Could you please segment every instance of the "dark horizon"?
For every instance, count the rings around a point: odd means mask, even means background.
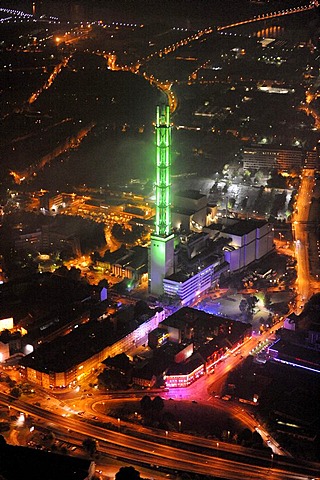
[[[68,20],[75,21],[87,19],[91,21],[99,19],[105,20],[111,16],[113,20],[149,22],[163,22],[170,23],[182,21],[186,21],[191,24],[200,22],[202,24],[218,24],[236,17],[244,17],[256,11],[268,11],[273,8],[277,9],[287,6],[288,2],[271,0],[267,1],[239,0],[136,0],[94,0],[76,0],[65,2],[61,0],[36,0],[37,15],[45,14],[55,16],[62,20]],[[21,0],[16,2],[14,8],[21,9],[28,13],[32,13],[33,0]],[[0,5],[5,8],[12,8],[12,2],[3,1]],[[295,0],[290,2],[290,6],[302,3]]]

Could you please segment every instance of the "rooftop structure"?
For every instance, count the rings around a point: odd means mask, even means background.
[[[273,247],[273,232],[272,227],[267,221],[251,220],[234,220],[234,224],[213,224],[209,227],[203,228],[203,233],[199,234],[193,233],[181,237],[181,241],[178,254],[179,260],[179,269],[164,278],[163,283],[165,293],[170,296],[178,296],[183,305],[189,304],[200,294],[219,283],[220,277],[224,273],[240,270],[272,251]]]
[[[160,321],[164,320],[164,312],[161,308],[151,309],[142,314],[135,314],[135,308],[131,306],[107,318],[86,323],[73,328],[72,332],[67,335],[57,338],[53,341],[42,345],[36,350],[23,358],[20,363],[22,367],[22,373],[25,378],[46,388],[53,387],[63,388],[75,384],[81,379],[85,377],[100,363],[109,356],[113,356],[127,350],[133,346],[139,346],[147,340],[148,333],[157,327]]]
[[[241,345],[245,340],[251,336],[252,325],[213,315],[187,307],[183,307],[162,322],[159,327],[168,332],[168,341],[174,343],[180,344],[185,346],[180,355],[175,357],[175,362],[172,362],[166,372],[165,378],[166,386],[170,388],[185,387],[191,384],[206,373],[211,373],[215,370],[215,365],[219,362],[226,352]],[[186,348],[191,345],[193,348]]]
[[[120,248],[112,252],[108,251],[105,252],[104,256],[97,259],[96,264],[103,269],[111,270],[114,275],[132,279],[132,283],[138,283],[147,273],[148,252],[146,248],[141,246],[135,246],[128,249],[123,245]]]
[[[196,349],[215,337],[219,340],[220,345],[222,339],[229,339],[224,345],[229,347],[237,341],[238,337],[244,334],[247,330],[251,330],[251,325],[207,313],[202,311],[188,307],[183,307],[160,323],[160,328],[166,329],[169,333],[169,341],[180,343],[189,340],[193,340]]]
[[[320,374],[320,352],[316,350],[308,348],[307,346],[300,345],[289,341],[289,342],[285,339],[278,339],[273,345],[269,347],[268,351],[273,361],[299,368],[304,369],[316,373]]]

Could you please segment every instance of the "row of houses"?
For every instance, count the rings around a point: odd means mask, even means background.
[[[138,314],[132,305],[103,319],[90,321],[73,329],[69,334],[55,339],[51,342],[42,345],[19,361],[23,379],[48,388],[72,388],[87,376],[102,368],[104,360],[134,350],[139,346],[149,344],[149,359],[141,358],[135,362],[131,382],[144,387],[152,387],[156,385],[164,385],[169,388],[188,386],[203,375],[213,373],[216,364],[230,350],[236,348],[251,336],[251,325],[212,315],[187,307],[182,308],[166,319],[163,308],[150,309]]]
[[[189,386],[203,375],[213,374],[217,363],[223,360],[226,354],[239,347],[251,336],[252,330],[251,325],[220,317],[187,307],[183,307],[160,323],[158,327],[150,332],[148,336],[148,344],[152,352],[148,351],[146,357],[138,356],[131,367],[132,372],[128,377],[129,382],[144,388],[160,387],[173,388],[180,388]],[[119,369],[123,375],[129,373],[122,371],[123,359],[120,355],[118,359],[112,358],[107,359],[103,364],[109,369]],[[130,368],[127,362],[127,369]]]

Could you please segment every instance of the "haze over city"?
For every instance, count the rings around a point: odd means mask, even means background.
[[[26,1],[0,2],[0,132],[0,477],[6,480],[22,478],[117,480],[135,479],[210,480],[274,479],[307,480],[320,478],[319,403],[320,344],[319,129],[320,6],[318,1],[124,0]]]

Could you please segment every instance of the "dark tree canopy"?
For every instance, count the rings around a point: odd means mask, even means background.
[[[130,466],[131,467],[121,467],[119,471],[117,472],[115,476],[115,480],[139,480],[141,479],[140,474],[134,467]]]
[[[97,451],[97,444],[96,440],[89,438],[87,438],[83,440],[82,445],[85,451],[91,456],[93,456]]]
[[[273,170],[271,173],[271,177],[268,179],[267,183],[269,187],[278,188],[286,188],[286,178],[279,173],[278,172],[277,170]]]
[[[238,443],[241,445],[250,445],[252,442],[252,433],[250,429],[249,428],[245,428],[238,436]]]
[[[152,402],[151,398],[147,395],[144,395],[140,401],[140,403],[141,409],[145,412],[151,409],[152,407]]]
[[[157,396],[153,399],[152,404],[152,409],[156,411],[162,411],[164,407],[164,400],[159,396]]]
[[[261,449],[263,446],[263,439],[260,434],[256,431],[255,430],[252,434],[252,442],[254,447],[256,448],[260,447]]]
[[[20,397],[22,392],[20,388],[16,386],[11,389],[10,394],[13,397],[18,398]]]
[[[137,301],[134,307],[134,312],[135,316],[139,316],[145,313],[147,313],[149,312],[149,308],[148,304],[144,301],[142,300],[138,300],[140,301]]]

